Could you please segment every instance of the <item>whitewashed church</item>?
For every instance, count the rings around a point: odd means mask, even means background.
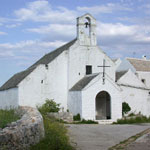
[[[124,61],[119,60],[113,60],[106,55],[97,45],[96,32],[96,21],[89,13],[77,18],[77,38],[53,51],[47,54],[30,67],[24,71],[16,74],[5,83],[0,89],[0,108],[23,106],[26,105],[36,107],[36,105],[43,104],[47,98],[52,99],[58,103],[60,103],[64,110],[68,110],[73,113],[73,115],[80,113],[81,117],[85,119],[100,120],[109,120],[114,121],[122,117],[122,102],[127,102],[131,107],[131,111],[135,113],[141,112],[143,115],[150,116],[150,61],[145,59],[126,58]]]

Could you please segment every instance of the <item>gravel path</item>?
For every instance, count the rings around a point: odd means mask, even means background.
[[[65,125],[67,126],[69,131],[69,135],[71,139],[76,147],[77,150],[108,150],[108,148],[120,143],[120,141],[123,141],[136,134],[143,131],[144,130],[150,128],[150,124],[131,125],[90,125],[87,124],[83,125],[78,125],[72,124],[70,125]],[[134,150],[132,149],[127,149],[130,150]],[[145,150],[144,148],[143,150]]]

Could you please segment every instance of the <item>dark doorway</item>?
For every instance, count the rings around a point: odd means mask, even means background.
[[[105,91],[102,91],[98,93],[96,97],[96,120],[100,120],[111,119],[111,102],[109,93]]]

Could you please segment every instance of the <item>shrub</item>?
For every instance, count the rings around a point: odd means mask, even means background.
[[[118,119],[117,122],[112,123],[115,124],[127,124],[140,123],[150,123],[150,116],[149,118],[145,116],[137,116],[133,118],[128,118],[130,119],[126,118],[122,119]]]
[[[8,110],[0,110],[0,128],[2,128],[6,127],[7,124],[18,120],[19,119],[21,118],[16,114],[14,109],[10,109]]]
[[[77,115],[73,116],[73,120],[76,121],[80,121],[81,119],[79,112]]]
[[[58,112],[60,110],[60,106],[59,108],[60,104],[57,104],[55,101],[47,99],[43,105],[38,107],[37,107],[39,111],[43,114],[46,114],[50,112]]]
[[[125,113],[126,115],[131,109],[131,108],[128,103],[124,102],[122,104],[122,113],[123,117]]]
[[[67,135],[67,131],[64,125],[58,122],[57,122],[55,118],[51,118],[47,117],[44,115],[43,117],[44,121],[45,137],[44,139],[43,139],[37,144],[31,147],[30,150],[71,150],[74,148],[70,145],[69,141],[69,137]]]

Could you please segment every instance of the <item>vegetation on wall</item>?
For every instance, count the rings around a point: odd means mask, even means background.
[[[16,114],[14,109],[11,109],[7,110],[0,110],[0,128],[3,128],[7,126],[8,123],[9,125],[9,123],[17,121],[19,119],[20,119],[18,115]]]

